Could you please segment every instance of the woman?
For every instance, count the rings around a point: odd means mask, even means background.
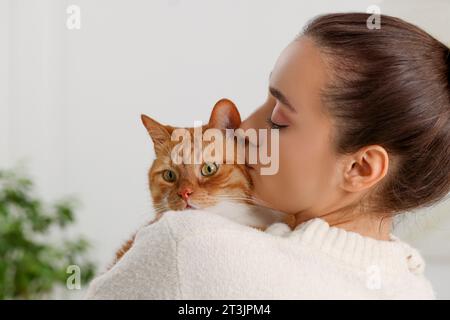
[[[219,216],[200,214],[194,211],[181,215],[169,211],[159,222],[144,229],[138,234],[135,245],[119,265],[92,283],[88,294],[88,298],[211,299],[312,299],[316,298],[395,299],[433,299],[434,294],[429,282],[424,277],[424,262],[417,251],[391,235],[392,218],[395,214],[430,205],[443,198],[450,191],[450,120],[449,49],[420,29],[399,19],[387,16],[381,16],[381,29],[369,30],[366,25],[368,14],[332,14],[318,17],[281,53],[270,76],[267,101],[242,124],[242,128],[280,128],[279,150],[280,161],[278,174],[260,176],[257,164],[250,169],[254,183],[256,195],[272,207],[295,216],[297,227],[292,231],[286,224],[276,223],[264,233],[240,226]]]

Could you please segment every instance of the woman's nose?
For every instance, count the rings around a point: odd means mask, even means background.
[[[267,119],[271,114],[275,105],[275,102],[272,96],[269,94],[265,102],[252,113],[248,118],[241,122],[240,128],[245,130],[250,129],[257,129],[255,130],[267,128]]]

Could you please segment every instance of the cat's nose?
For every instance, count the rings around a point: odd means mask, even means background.
[[[185,188],[183,188],[178,191],[178,196],[179,194],[181,198],[185,200],[187,200],[189,197],[193,192],[193,190],[191,188],[187,187]]]

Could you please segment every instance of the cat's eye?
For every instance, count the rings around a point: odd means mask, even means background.
[[[164,180],[168,182],[174,182],[176,179],[176,175],[174,171],[169,169],[163,171],[162,175]]]
[[[217,171],[218,170],[218,166],[216,163],[208,162],[204,164],[201,169],[201,174],[204,176],[210,176],[214,175]]]

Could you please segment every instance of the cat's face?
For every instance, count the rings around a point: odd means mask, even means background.
[[[209,162],[181,164],[176,164],[171,157],[172,150],[180,141],[171,141],[171,135],[175,127],[165,126],[146,116],[141,117],[153,141],[156,154],[156,158],[151,167],[148,174],[150,188],[154,206],[157,213],[161,213],[170,210],[198,209],[212,206],[223,200],[229,200],[247,203],[250,198],[252,183],[249,175],[244,165],[235,163],[231,164],[226,163],[226,154],[220,155],[222,163]],[[214,107],[210,117],[209,123],[201,128],[202,132],[210,128],[221,129],[224,145],[229,138],[225,138],[225,128],[234,129],[239,127],[241,121],[237,109],[232,102],[226,99],[221,99]],[[186,128],[190,134],[191,140],[191,159],[194,159],[194,128]],[[212,142],[202,141],[203,150]],[[236,144],[234,138],[232,144]]]

